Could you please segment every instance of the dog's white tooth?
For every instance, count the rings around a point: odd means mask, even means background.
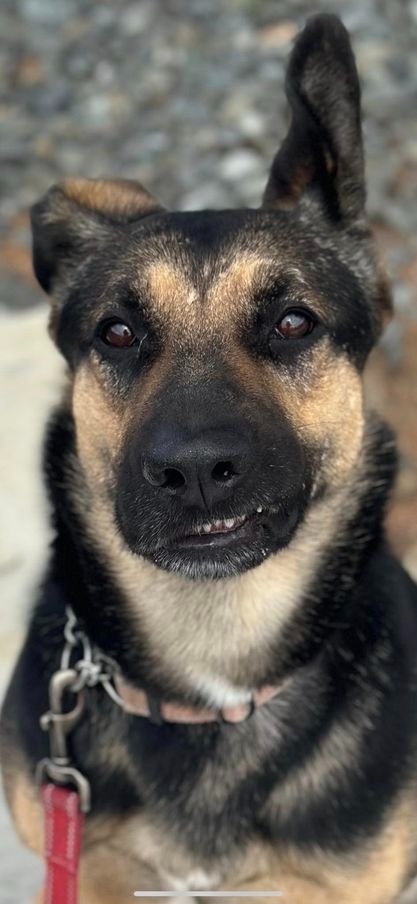
[[[259,513],[262,513],[263,510],[262,506],[258,506],[256,510],[258,514]]]
[[[224,523],[224,527],[227,529],[232,529],[235,524],[237,519],[232,519],[234,518],[230,519],[225,519]]]
[[[210,533],[212,529],[212,525],[210,524],[204,524],[202,527],[203,534],[204,533]]]
[[[218,529],[222,527],[223,526],[223,522],[220,520],[215,520],[212,525],[212,529]]]

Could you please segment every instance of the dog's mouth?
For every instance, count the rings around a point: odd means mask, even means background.
[[[159,535],[152,534],[152,525],[145,526],[143,521],[141,536],[126,537],[132,551],[149,559],[165,570],[197,579],[216,578],[235,576],[261,563],[270,555],[288,545],[303,517],[305,506],[305,495],[297,493],[274,505],[270,503],[266,505],[255,502],[249,510],[237,512],[216,512],[209,518],[203,515],[191,517],[185,512],[176,514],[175,523],[167,524],[165,530],[160,530]]]
[[[198,579],[227,577],[240,574],[248,569],[260,564],[272,553],[286,546],[290,541],[302,517],[302,508],[297,500],[286,505],[268,508],[258,507],[250,513],[198,522],[164,540],[152,551],[145,553],[154,563],[167,570]]]
[[[175,545],[179,547],[183,546],[187,547],[206,546],[222,546],[244,537],[247,532],[247,529],[251,527],[256,519],[262,514],[263,509],[259,506],[257,511],[250,515],[244,515],[222,519],[217,519],[203,523],[194,530],[184,536],[176,538]]]

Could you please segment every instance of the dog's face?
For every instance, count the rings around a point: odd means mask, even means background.
[[[51,190],[33,211],[35,269],[42,286],[54,296],[52,330],[72,370],[72,402],[78,454],[92,498],[108,511],[129,549],[168,570],[194,577],[226,577],[256,566],[289,542],[309,506],[345,481],[359,454],[363,422],[360,372],[389,305],[384,282],[379,273],[364,216],[363,168],[357,76],[346,32],[337,19],[322,16],[310,21],[293,50],[288,76],[288,92],[293,114],[291,129],[273,164],[262,209],[172,214],[164,211],[138,183],[106,180],[70,180]]]

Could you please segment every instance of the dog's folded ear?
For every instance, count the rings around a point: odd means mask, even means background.
[[[365,203],[364,166],[361,126],[360,89],[357,71],[348,33],[340,20],[334,15],[321,14],[311,18],[296,41],[289,62],[286,81],[286,90],[292,117],[288,134],[274,159],[262,206],[269,208],[288,208],[312,198],[316,199],[326,215],[335,221],[356,220],[363,214]]]
[[[52,187],[40,201],[33,206],[31,214],[33,241],[33,259],[34,271],[41,286],[47,293],[53,289],[54,283],[62,268],[72,268],[97,249],[102,242],[111,235],[115,227],[120,227],[163,209],[149,193],[139,183],[132,180],[70,178]]]

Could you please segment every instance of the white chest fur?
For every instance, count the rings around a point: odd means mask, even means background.
[[[162,874],[167,886],[175,892],[206,891],[215,889],[219,881],[219,876],[214,873],[208,873],[201,869],[194,869],[181,877],[170,874]]]

